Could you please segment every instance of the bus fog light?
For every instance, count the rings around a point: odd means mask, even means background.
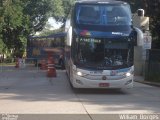
[[[130,77],[131,75],[131,73],[129,71],[127,74],[126,72],[126,77]]]
[[[83,85],[83,83],[79,80],[76,79],[76,83]]]
[[[125,85],[127,85],[133,82],[131,81],[133,80],[130,80],[126,82]]]

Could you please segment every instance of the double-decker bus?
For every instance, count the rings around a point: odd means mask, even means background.
[[[120,1],[116,1],[98,0],[100,1],[92,0],[88,1],[82,0],[84,1],[78,1],[74,4],[68,17],[66,21],[65,28],[65,32],[67,33],[66,37],[65,46],[65,63],[66,71],[69,77],[71,85],[75,88],[133,88],[134,66],[133,62],[134,60],[134,45],[136,45],[137,37],[136,31],[132,25],[132,22],[130,6],[125,2]]]
[[[29,37],[28,41],[27,42],[27,59],[32,60],[34,60],[37,66],[38,63],[40,65],[41,64],[41,60],[43,59],[47,59],[48,58],[48,54],[47,52],[48,48],[50,50],[55,50],[60,52],[55,52],[54,51],[53,56],[56,66],[58,65],[65,66],[61,64],[60,65],[59,60],[61,55],[63,55],[64,51],[64,41],[65,33],[61,32],[63,33],[57,33],[47,36],[40,36],[34,37],[36,36]]]

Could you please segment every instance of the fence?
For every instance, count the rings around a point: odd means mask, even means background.
[[[28,70],[32,71],[30,70],[34,71],[32,70],[36,71],[39,71],[39,67],[37,63],[37,61],[41,61],[38,59],[32,58],[22,59],[18,58],[20,59],[11,58],[9,59],[4,59],[4,60],[0,62],[0,72],[7,72],[11,71],[24,70]]]
[[[158,82],[156,81],[160,82],[160,50],[156,49],[150,49],[152,50],[147,50],[147,57],[145,65],[145,80],[152,81]]]
[[[0,61],[0,72],[15,71],[19,70],[20,71],[24,70],[27,71],[33,71],[38,72],[39,70],[48,70],[43,68],[41,69],[41,67],[46,67],[47,69],[47,65],[48,59],[46,58],[47,59],[30,58],[20,59],[22,58],[17,59],[15,58],[11,58],[9,59],[5,59],[2,61]],[[64,69],[64,63],[60,63],[63,65],[61,66],[59,65],[59,61],[58,59],[54,59],[56,69]],[[65,62],[63,61],[61,60],[61,62]],[[44,65],[46,66],[41,66]]]

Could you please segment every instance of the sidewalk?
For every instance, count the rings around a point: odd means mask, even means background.
[[[160,83],[148,81],[144,80],[144,77],[142,76],[134,76],[134,81],[137,82],[149,85],[153,86],[160,87]]]

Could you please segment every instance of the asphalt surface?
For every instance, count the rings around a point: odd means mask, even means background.
[[[104,90],[90,89],[86,89],[75,91],[71,88],[65,70],[57,70],[57,78],[46,78],[46,72],[48,71],[43,71],[36,68],[25,68],[17,69],[13,67],[9,67],[4,69],[0,73],[0,113],[7,114],[26,114],[29,116],[19,116],[25,119],[32,117],[36,114],[39,114],[34,117],[38,120],[47,117],[48,120],[53,119],[53,113],[56,119],[70,119],[97,120],[106,118],[105,115],[114,114],[116,116],[110,115],[112,116],[107,116],[110,120],[119,118],[118,114],[156,114],[160,113],[160,93],[159,95],[160,88],[136,82],[133,89],[117,90]],[[30,114],[35,114],[31,116]],[[118,118],[111,118],[116,117]]]

